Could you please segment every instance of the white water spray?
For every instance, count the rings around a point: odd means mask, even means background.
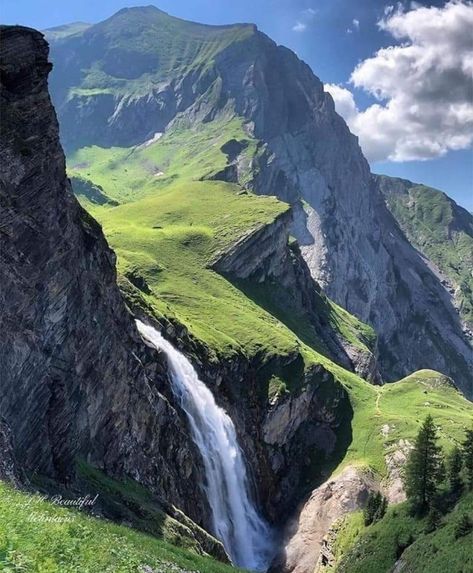
[[[211,392],[200,379],[188,359],[163,338],[156,329],[137,320],[137,327],[142,336],[156,348],[162,350],[166,354],[171,374],[173,392],[187,416],[190,426],[193,440],[197,446],[203,459],[206,480],[203,486],[207,495],[212,514],[214,535],[221,540],[230,558],[235,565],[251,570],[262,571],[267,569],[274,550],[273,536],[270,528],[258,513],[250,497],[248,479],[244,459],[238,443],[234,424],[226,412],[217,405]]]

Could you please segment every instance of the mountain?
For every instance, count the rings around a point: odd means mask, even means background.
[[[51,55],[54,65],[51,86],[71,173],[86,177],[103,187],[109,197],[127,203],[156,188],[163,188],[173,175],[175,184],[182,175],[174,167],[172,175],[162,167],[181,158],[180,166],[189,165],[188,133],[196,136],[199,129],[209,134],[204,146],[219,132],[226,162],[220,159],[214,169],[211,149],[201,150],[200,171],[189,177],[237,184],[257,195],[273,195],[292,205],[291,231],[311,274],[329,297],[349,312],[371,325],[378,335],[379,368],[384,381],[392,381],[420,368],[433,368],[448,374],[467,395],[472,396],[472,342],[462,323],[454,296],[439,277],[429,260],[414,247],[387,206],[355,139],[334,109],[333,101],[310,69],[289,50],[277,45],[252,25],[214,27],[185,22],[151,7],[123,9],[107,20],[78,33],[52,42]],[[134,165],[125,176],[118,167],[125,157]],[[94,144],[104,149],[93,156],[86,151]],[[180,136],[181,149],[170,150]],[[135,152],[148,157],[134,162]],[[128,188],[127,197],[120,187]]]
[[[441,275],[442,282],[449,290],[462,318],[470,329],[469,336],[472,337],[473,317],[473,275],[471,271],[473,267],[473,216],[441,191],[405,180],[383,176],[374,176],[376,184],[385,197],[389,209],[409,240],[429,262],[435,265],[435,271]]]
[[[0,68],[2,107],[0,194],[1,319],[0,479],[12,485],[0,484],[0,564],[60,570],[179,571],[225,571],[228,557],[218,541],[204,465],[220,461],[205,457],[175,386],[173,360],[138,335],[134,318],[159,331],[171,351],[214,396],[214,412],[224,408],[247,471],[247,494],[253,508],[269,523],[277,540],[271,571],[310,571],[327,553],[338,522],[363,507],[369,494],[381,489],[393,504],[404,498],[400,473],[421,421],[430,412],[434,417],[444,449],[459,443],[471,421],[472,406],[446,375],[425,368],[393,384],[379,385],[386,367],[385,339],[330,298],[323,287],[350,291],[350,304],[361,304],[360,291],[331,272],[361,267],[381,286],[387,256],[376,243],[365,244],[374,227],[395,251],[388,252],[411,282],[390,284],[387,292],[396,299],[378,309],[378,315],[411,300],[403,315],[409,325],[413,308],[433,313],[424,320],[440,329],[442,354],[421,363],[439,363],[460,374],[467,361],[446,362],[447,353],[467,342],[448,338],[462,327],[448,322],[458,313],[452,301],[442,315],[442,298],[422,301],[427,287],[416,278],[421,271],[431,294],[447,292],[420,252],[411,245],[369,172],[356,144],[318,80],[290,51],[279,47],[250,25],[215,27],[186,23],[151,7],[125,10],[99,25],[62,27],[51,35],[55,69],[51,84],[67,149],[67,180],[57,123],[47,90],[47,45],[39,32],[21,27],[1,27]],[[31,497],[37,491],[71,499],[93,492],[99,496],[87,513],[57,507],[53,499]],[[396,369],[407,371],[420,358],[414,339],[430,348],[419,328],[409,334],[412,350],[400,336],[392,351],[407,348]],[[407,563],[427,563],[421,543],[404,554]],[[351,528],[350,542],[340,536],[346,550],[367,532]],[[33,502],[38,521],[57,520],[38,528],[27,510]],[[338,234],[340,251],[322,251],[338,243],[329,232],[331,223]],[[338,266],[325,274],[316,270],[322,260]],[[234,503],[222,483],[222,505]],[[347,179],[370,188],[346,189]],[[203,560],[205,553],[221,561]],[[353,246],[344,233],[351,231]]]

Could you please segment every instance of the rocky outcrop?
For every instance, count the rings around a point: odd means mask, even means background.
[[[473,264],[473,215],[458,205],[444,193],[430,187],[403,179],[378,175],[372,175],[374,184],[384,197],[386,205],[408,239],[421,253],[450,295],[464,323],[464,332],[469,339],[473,341],[473,275],[471,271]]]
[[[208,508],[204,493],[199,489],[200,459],[168,392],[167,370],[164,361],[142,343],[116,285],[115,256],[106,243],[100,227],[79,205],[66,178],[64,156],[58,140],[58,127],[47,89],[47,78],[50,68],[47,45],[40,32],[20,27],[1,27],[1,107],[2,111],[0,193],[0,328],[2,335],[0,346],[0,413],[11,430],[15,455],[27,472],[44,475],[66,484],[75,479],[75,460],[81,459],[117,478],[130,477],[149,487],[159,498],[180,508],[195,521],[207,525]],[[2,450],[6,442],[2,429]]]
[[[332,557],[326,539],[332,526],[336,521],[349,513],[364,507],[370,492],[378,489],[376,483],[371,473],[352,467],[347,467],[341,474],[316,488],[302,505],[294,518],[290,521],[285,529],[283,542],[280,553],[272,564],[271,571],[289,573],[313,573],[314,570],[323,571],[326,565],[330,565]]]
[[[324,295],[320,287],[312,277],[297,243],[290,240],[290,233],[293,222],[293,209],[289,209],[272,222],[246,233],[227,250],[217,254],[210,267],[232,280],[244,291],[249,289],[253,283],[262,283],[266,285],[265,299],[261,304],[271,304],[271,310],[276,316],[279,308],[282,314],[290,312],[296,317],[304,317],[311,324],[315,344],[322,353],[344,367],[375,383],[381,380],[376,361],[375,348],[369,348],[371,342],[356,334],[360,339],[357,344],[350,343],[342,333],[333,326],[333,317],[337,312]]]
[[[387,477],[382,486],[384,493],[389,503],[400,503],[406,500],[406,496],[403,481],[403,470],[407,461],[410,452],[414,446],[408,440],[400,439],[395,445],[391,452],[385,456],[385,460],[387,472]]]

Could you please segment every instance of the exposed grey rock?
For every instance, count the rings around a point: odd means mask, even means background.
[[[25,477],[19,466],[14,454],[11,433],[7,424],[0,419],[0,480],[8,482],[16,487],[20,487],[25,480]]]
[[[237,285],[244,289],[246,285],[256,282],[270,284],[272,288],[273,304],[288,313],[307,318],[323,352],[330,358],[344,367],[354,371],[372,382],[379,382],[381,378],[377,366],[375,354],[376,348],[368,349],[369,341],[366,346],[352,344],[338,331],[331,325],[330,316],[334,313],[320,287],[312,277],[297,243],[290,244],[289,234],[293,223],[293,209],[289,209],[272,222],[251,230],[243,236],[225,251],[217,254],[210,266],[231,279],[238,279]]]
[[[147,486],[164,502],[177,506],[197,522],[208,526],[208,502],[199,487],[201,471],[199,456],[180,416],[172,404],[166,366],[162,358],[143,344],[116,285],[115,256],[106,243],[100,227],[79,205],[66,178],[64,156],[58,140],[58,126],[47,90],[48,48],[41,34],[33,30],[19,27],[1,27],[1,105],[2,111],[0,193],[0,329],[2,336],[0,343],[0,414],[11,429],[15,454],[27,472],[44,475],[67,484],[75,477],[75,459],[82,459],[118,479],[128,476]],[[6,440],[2,429],[2,450]]]
[[[309,496],[286,526],[281,551],[271,566],[271,570],[283,573],[312,573],[323,569],[330,559],[330,552],[326,546],[327,535],[336,521],[349,513],[364,507],[370,492],[377,490],[377,485],[372,475],[365,471],[348,466],[341,474],[318,487]]]

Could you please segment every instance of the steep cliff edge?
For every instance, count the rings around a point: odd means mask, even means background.
[[[0,346],[0,378],[2,382],[0,413],[10,428],[14,452],[25,471],[69,483],[75,478],[75,466],[78,458],[116,478],[131,478],[145,485],[166,503],[176,505],[200,523],[205,523],[208,510],[203,492],[199,490],[200,461],[179,414],[165,395],[168,386],[166,369],[161,358],[146,348],[138,336],[131,316],[126,309],[116,284],[115,259],[104,238],[100,227],[79,205],[66,178],[64,156],[58,140],[58,127],[47,89],[47,76],[50,69],[47,44],[39,32],[22,27],[1,27],[1,89],[0,260],[0,327],[2,334]]]
[[[307,321],[310,330],[304,334],[313,347],[332,360],[347,369],[374,383],[381,381],[376,359],[376,336],[369,328],[338,308],[325,296],[320,287],[312,277],[296,241],[290,239],[290,233],[294,218],[293,209],[289,209],[272,222],[244,235],[228,249],[218,253],[210,265],[215,270],[233,281],[235,285],[298,333],[297,322]],[[302,328],[298,335],[303,339]]]

